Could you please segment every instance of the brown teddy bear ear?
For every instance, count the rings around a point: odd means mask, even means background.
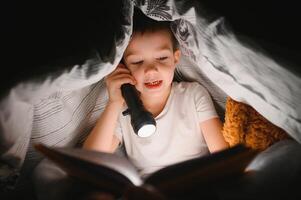
[[[231,146],[242,144],[247,146],[253,149],[259,150],[263,150],[278,141],[285,139],[290,138],[286,132],[282,129],[276,126],[270,122],[261,115],[254,109],[250,106],[246,104],[239,102],[235,101],[229,97],[227,97],[225,115],[225,121],[222,132],[225,139],[229,144]]]

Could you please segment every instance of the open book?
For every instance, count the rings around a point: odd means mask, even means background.
[[[168,197],[192,188],[199,188],[203,185],[225,181],[229,181],[242,175],[245,173],[245,168],[255,156],[257,152],[240,145],[202,157],[192,159],[168,166],[155,172],[143,180],[135,168],[127,158],[118,155],[93,151],[77,148],[48,147],[42,144],[36,144],[35,148],[56,164],[71,176],[104,190],[118,196],[122,195],[131,188],[146,188],[157,192],[161,195]]]

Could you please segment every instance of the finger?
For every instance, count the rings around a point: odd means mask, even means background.
[[[137,84],[136,83],[136,81],[134,77],[128,74],[121,74],[117,75],[108,79],[107,78],[107,83],[109,84],[118,85],[118,86],[122,84],[129,83],[133,85]]]
[[[134,83],[136,83],[136,81],[134,77],[132,75],[128,74],[119,74],[121,75],[117,75],[111,78],[111,81],[118,81],[118,79],[125,79],[126,78],[130,80]]]
[[[131,72],[126,68],[116,68],[112,73],[107,76],[110,76],[123,73],[130,74]]]
[[[119,63],[117,66],[117,68],[127,68],[126,65],[122,64],[124,63]]]
[[[117,88],[120,89],[122,85],[127,84],[129,84],[134,85],[133,81],[130,79],[126,78],[122,78],[120,79],[119,79],[113,83],[112,83],[111,87],[113,88]]]
[[[131,72],[126,68],[121,68],[117,69],[114,73],[115,74],[122,73],[131,74]]]
[[[132,76],[129,70],[125,69],[120,69],[116,71],[115,72],[107,76],[109,79],[110,77],[110,79],[115,77],[116,76],[122,76],[123,75]]]
[[[111,81],[112,80],[118,79],[119,78],[128,77],[134,80],[136,79],[130,74],[128,73],[116,73],[118,74],[113,74],[107,77],[107,80]]]

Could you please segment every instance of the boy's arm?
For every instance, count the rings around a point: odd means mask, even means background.
[[[222,134],[222,124],[219,118],[214,118],[207,120],[200,123],[200,127],[203,134],[204,138],[211,153],[225,149],[229,147],[228,143],[225,140]]]
[[[84,143],[83,148],[105,152],[112,153],[116,150],[120,142],[117,138],[114,133],[116,127],[119,114],[120,110],[121,110],[120,105],[121,104],[108,103],[105,109],[100,117],[97,122],[95,126]]]
[[[135,80],[130,73],[130,72],[123,64],[119,64],[115,70],[105,78],[109,96],[109,100],[107,105],[104,111],[101,115],[92,131],[84,143],[83,148],[112,153],[116,150],[117,147],[120,142],[117,138],[114,133],[116,128],[118,117],[124,104],[124,100],[121,93],[121,85],[127,83],[136,84]]]

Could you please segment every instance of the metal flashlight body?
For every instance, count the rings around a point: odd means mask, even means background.
[[[128,83],[122,85],[121,88],[122,95],[128,107],[128,109],[122,113],[124,116],[129,114],[131,117],[131,124],[135,133],[139,136],[142,137],[148,137],[155,133],[156,129],[156,122],[153,116],[150,112],[146,110],[140,98],[139,97],[139,93],[135,87],[135,86],[132,85]]]

